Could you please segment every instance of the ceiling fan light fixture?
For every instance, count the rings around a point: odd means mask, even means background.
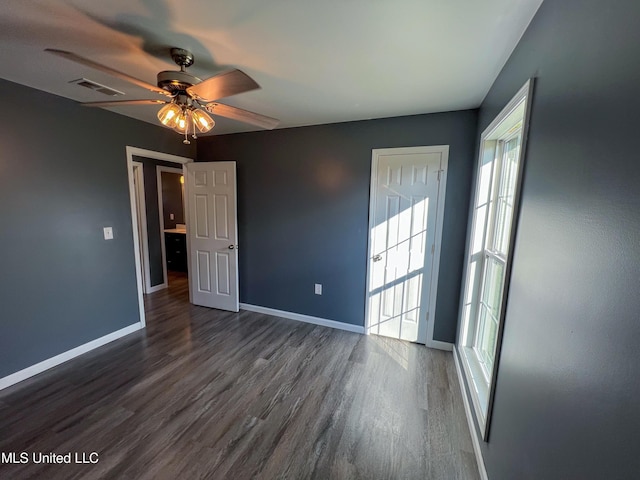
[[[215,126],[215,122],[205,111],[198,109],[192,111],[192,117],[195,125],[201,133],[205,133],[211,130]]]
[[[169,103],[160,109],[157,115],[160,122],[164,125],[171,128],[175,127],[179,116],[182,110],[179,106],[174,103]]]
[[[182,109],[178,115],[177,115],[173,129],[179,133],[183,134],[187,133],[188,128],[191,115],[190,116],[190,111],[186,109]]]

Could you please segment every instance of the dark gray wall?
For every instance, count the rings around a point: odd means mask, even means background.
[[[182,168],[182,164],[157,160],[152,158],[133,156],[134,160],[143,163],[143,173],[145,196],[145,208],[147,224],[147,239],[149,259],[150,282],[152,287],[164,283],[164,272],[162,262],[162,251],[161,236],[164,233],[160,231],[160,214],[158,202],[158,197],[157,174],[156,166],[164,166],[174,168]],[[165,228],[174,228],[169,226],[165,223]]]
[[[0,89],[3,107],[0,116],[0,266],[0,378],[139,321],[125,147],[129,145],[188,156],[193,152],[184,148],[179,136],[167,130],[98,109],[82,108],[75,102],[5,81],[0,79]],[[103,226],[113,226],[115,240],[105,242],[102,231]]]
[[[457,112],[335,124],[201,138],[198,143],[198,161],[236,160],[238,170],[238,210],[240,257],[240,298],[242,302],[320,317],[351,324],[363,325],[366,286],[368,213],[371,163],[371,150],[376,148],[447,144],[451,146],[450,153],[435,331],[435,339],[451,342],[455,340],[462,261],[464,248],[477,116],[477,111]],[[314,283],[323,283],[323,296],[314,295]]]
[[[480,132],[530,77],[537,77],[511,286],[489,443],[482,446],[490,479],[631,479],[640,476],[640,376],[640,294],[640,162],[638,158],[638,113],[640,109],[640,3],[635,0],[603,2],[596,0],[546,0],[482,105]]]
[[[162,172],[163,210],[164,224],[166,229],[170,229],[175,228],[177,223],[184,224],[184,211],[182,185],[180,181],[182,174],[167,172]],[[174,218],[172,220],[170,214],[174,214]]]

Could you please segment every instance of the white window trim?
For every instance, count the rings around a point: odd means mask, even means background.
[[[483,132],[481,137],[475,187],[475,193],[472,207],[472,228],[467,241],[467,251],[465,267],[463,278],[463,293],[461,297],[460,320],[460,331],[457,347],[463,374],[465,378],[478,427],[485,441],[487,441],[501,347],[512,262],[519,209],[523,167],[526,150],[534,82],[531,78],[518,92],[508,104]],[[487,381],[480,363],[472,347],[468,346],[468,342],[475,334],[475,318],[466,324],[464,316],[465,310],[465,300],[468,294],[467,276],[472,258],[472,243],[475,231],[475,211],[479,196],[478,182],[480,167],[483,158],[486,153],[484,146],[487,139],[494,135],[498,128],[524,100],[525,104],[519,162],[514,197],[513,216],[509,241],[509,249],[505,266],[503,291],[496,345],[496,351],[493,364],[491,379]]]

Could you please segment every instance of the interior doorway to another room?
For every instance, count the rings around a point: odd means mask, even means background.
[[[193,161],[192,159],[128,146],[126,150],[131,208],[134,252],[141,322],[144,327],[144,295],[168,288],[171,279],[176,278],[188,286],[187,272],[174,272],[175,258],[171,258],[171,268],[167,269],[165,237],[164,229],[173,230],[184,238],[186,244],[186,231],[185,204],[183,185],[180,181],[183,174],[182,166]],[[183,263],[187,264],[187,250],[177,249],[184,258]],[[163,189],[163,177],[167,177],[169,184]],[[171,184],[172,180],[176,182],[178,186]]]
[[[160,226],[164,277],[167,285],[176,280],[182,280],[188,277],[188,264],[186,234],[186,219],[184,191],[184,177],[182,169],[157,165],[156,169],[158,198],[158,207]]]

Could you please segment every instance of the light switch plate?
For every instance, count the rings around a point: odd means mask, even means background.
[[[322,295],[322,284],[315,284],[315,294],[318,295]]]
[[[109,240],[113,239],[113,231],[112,227],[105,227],[103,228],[104,238],[105,240]]]
[[[174,220],[174,214],[172,213],[170,213],[170,220]]]

